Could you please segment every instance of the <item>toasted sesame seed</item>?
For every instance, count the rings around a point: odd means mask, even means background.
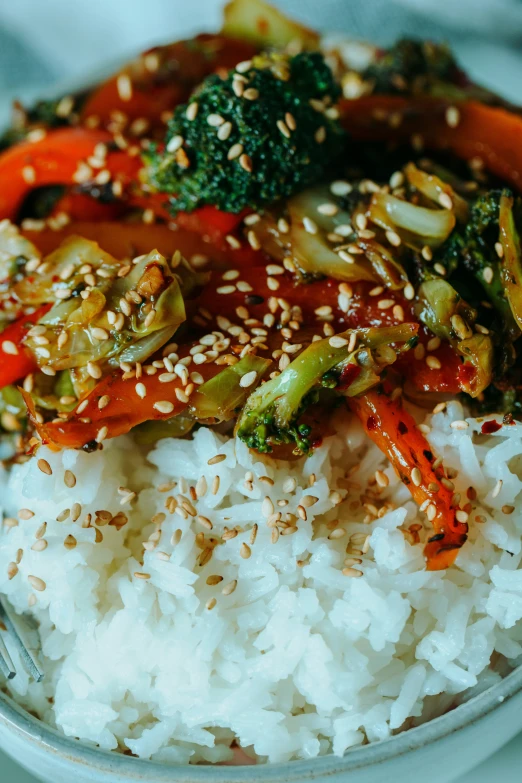
[[[343,575],[352,578],[360,578],[363,574],[363,572],[357,569],[351,567],[347,567],[342,570]]]
[[[28,509],[23,508],[18,511],[18,516],[20,520],[25,521],[30,519],[34,516],[34,512]]]
[[[38,552],[43,551],[47,548],[48,544],[48,542],[44,539],[39,539],[31,546],[31,550],[34,551]]]
[[[294,117],[290,112],[286,112],[285,115],[285,120],[286,124],[291,131],[297,130],[296,129],[297,125]]]
[[[145,385],[141,382],[140,382],[136,384],[135,389],[137,395],[142,399],[144,399],[147,393],[147,390]]]
[[[407,283],[403,290],[405,298],[408,300],[412,300],[413,299],[415,295],[415,291],[413,286],[411,283]]]
[[[336,335],[335,335],[329,339],[329,345],[334,348],[341,348],[347,345],[348,345],[348,340],[340,336]]]
[[[381,488],[385,488],[389,485],[389,481],[388,477],[383,471],[377,470],[375,473],[375,478],[377,483]]]
[[[34,589],[40,592],[45,591],[46,587],[45,581],[38,577],[32,575],[28,575],[28,580]]]
[[[400,235],[396,232],[391,230],[387,230],[386,233],[386,237],[392,246],[397,247],[401,245],[401,239]]]
[[[18,571],[18,567],[16,563],[14,562],[10,562],[7,567],[7,571],[8,579],[11,580],[17,575]]]
[[[471,329],[462,316],[461,317],[458,313],[451,316],[451,324],[459,339],[463,340],[468,338],[472,336],[472,331]]]
[[[496,498],[499,494],[502,488],[503,484],[503,480],[499,479],[491,493],[491,498]]]
[[[243,559],[247,559],[250,558],[251,554],[251,550],[249,546],[244,541],[241,545],[240,550],[240,555]]]
[[[244,388],[248,388],[250,386],[256,381],[257,377],[257,371],[252,370],[241,377],[240,382],[240,386]]]
[[[235,68],[236,71],[241,74],[245,73],[252,68],[252,61],[250,60],[246,60],[238,63]]]
[[[316,143],[321,144],[326,140],[326,129],[324,126],[320,126],[315,133],[314,136]]]
[[[48,461],[44,459],[39,459],[37,463],[38,469],[43,473],[47,475],[52,475],[52,469]]]
[[[388,309],[394,305],[395,303],[393,299],[382,299],[378,301],[377,305],[378,309],[383,310]]]
[[[250,156],[245,153],[240,155],[239,160],[240,166],[246,171],[250,173],[253,169],[253,164]]]
[[[436,507],[434,504],[430,503],[427,507],[426,509],[426,513],[427,517],[430,522],[434,520],[436,516],[437,512]]]
[[[483,276],[484,280],[487,284],[491,284],[493,280],[494,276],[494,273],[492,267],[488,266],[486,266],[483,271]]]
[[[389,182],[390,188],[394,189],[398,188],[402,186],[404,182],[404,174],[400,171],[395,171],[391,176]]]
[[[211,465],[217,464],[225,460],[226,459],[226,455],[221,453],[217,454],[208,460],[206,464]]]
[[[141,572],[134,572],[134,577],[137,579],[146,580],[150,579],[151,575],[149,573]]]
[[[317,224],[313,220],[307,216],[305,216],[302,221],[306,232],[312,234],[317,234],[318,230]]]

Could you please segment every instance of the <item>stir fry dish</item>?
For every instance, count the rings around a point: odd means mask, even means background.
[[[469,510],[456,494],[442,461],[431,449],[414,413],[458,397],[477,415],[499,411],[508,427],[521,412],[522,251],[519,232],[522,215],[522,118],[518,110],[469,80],[445,45],[404,39],[388,50],[369,49],[366,68],[356,71],[339,48],[321,48],[319,36],[259,2],[235,0],[227,6],[223,31],[150,49],[100,85],[26,109],[16,104],[11,127],[2,135],[0,161],[0,415],[2,438],[14,445],[14,460],[23,461],[43,444],[52,449],[100,450],[106,440],[132,431],[140,443],[151,444],[165,437],[183,438],[200,426],[232,429],[250,449],[282,459],[311,454],[331,430],[331,414],[346,406],[393,465],[434,529],[425,548],[428,570],[450,567],[467,538]]]

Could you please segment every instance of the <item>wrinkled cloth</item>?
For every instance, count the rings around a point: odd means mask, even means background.
[[[203,29],[216,30],[220,23],[222,0],[116,0],[3,0],[0,4],[0,123],[7,121],[9,102],[16,96],[28,102],[39,95],[51,95],[61,88],[71,89],[99,77],[126,58],[151,45],[190,35]],[[499,91],[511,100],[522,101],[522,85],[518,76],[522,71],[522,0],[272,0],[283,10],[314,27],[344,33],[356,39],[368,39],[385,46],[401,36],[416,36],[448,41],[454,48],[459,59],[476,80]]]

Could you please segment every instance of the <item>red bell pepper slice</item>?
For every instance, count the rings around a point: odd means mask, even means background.
[[[519,190],[522,190],[522,116],[502,107],[486,105],[475,101],[453,102],[440,98],[375,95],[352,100],[344,100],[341,104],[341,115],[343,123],[354,139],[363,141],[386,140],[397,142],[409,142],[413,135],[418,135],[426,148],[446,150],[465,160],[477,158],[483,161],[486,168]],[[450,106],[458,109],[457,123],[448,124],[446,117]]]
[[[373,390],[366,394],[348,401],[349,406],[358,416],[367,434],[388,458],[402,481],[407,485],[417,505],[429,504],[425,507],[436,533],[429,538],[424,550],[427,561],[427,570],[442,570],[452,565],[460,549],[467,539],[468,525],[456,519],[457,510],[452,503],[452,491],[442,484],[433,467],[435,458],[427,441],[417,427],[414,419],[402,406],[400,401],[394,400],[379,391]],[[430,515],[428,506],[434,510]]]
[[[36,324],[48,312],[52,305],[47,303],[31,314],[23,316],[6,328],[0,335],[0,388],[16,382],[38,368],[33,357],[23,346],[23,339],[30,328]]]

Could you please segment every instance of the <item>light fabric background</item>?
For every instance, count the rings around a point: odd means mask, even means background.
[[[16,96],[28,101],[38,96],[55,94],[61,84],[69,86],[82,81],[150,45],[218,28],[223,0],[0,0],[0,125],[7,121],[10,101]],[[271,0],[283,9],[311,25],[387,45],[403,34],[445,40],[451,43],[461,62],[477,80],[522,104],[522,0]],[[522,740],[521,736],[458,783],[488,783],[496,779],[503,783],[518,783],[522,778]],[[35,783],[35,779],[0,754],[0,783]],[[412,770],[412,781],[418,774],[419,770]]]

